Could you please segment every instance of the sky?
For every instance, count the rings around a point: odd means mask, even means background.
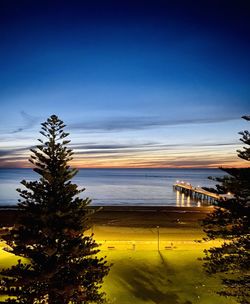
[[[75,155],[72,165],[79,167],[191,167],[248,166],[247,162],[238,158],[236,150],[242,148],[238,132],[249,128],[249,124],[240,117],[250,114],[250,59],[250,1],[162,1],[158,0],[110,1],[49,1],[1,0],[0,8],[0,167],[29,167],[29,149],[38,143],[40,124],[54,113],[66,123]]]

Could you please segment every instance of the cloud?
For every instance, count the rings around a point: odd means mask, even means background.
[[[235,142],[223,142],[219,143],[215,142],[195,143],[188,142],[178,143],[172,143],[166,144],[155,141],[136,142],[134,141],[126,143],[117,143],[113,142],[109,144],[103,143],[99,144],[97,140],[92,142],[70,144],[70,147],[75,154],[74,161],[84,164],[84,163],[88,164],[92,160],[99,160],[103,162],[109,161],[109,166],[113,166],[117,160],[122,163],[124,162],[124,166],[128,166],[165,167],[191,166],[192,163],[195,166],[211,166],[215,164],[215,158],[218,159],[222,163],[226,161],[224,155],[222,160],[220,156],[222,151],[224,152],[227,146],[241,145],[241,141]],[[28,166],[29,150],[31,148],[35,148],[34,146],[24,147],[18,147],[14,148],[8,147],[0,149],[0,167],[19,166],[23,167]],[[194,160],[196,154],[199,159]]]
[[[191,143],[169,144],[164,144],[157,142],[146,142],[144,143],[121,144],[105,144],[89,143],[85,145],[83,144],[80,145],[78,144],[71,145],[71,148],[78,153],[104,153],[113,152],[117,151],[117,153],[123,151],[148,151],[157,149],[158,150],[169,148],[169,149],[174,148],[196,147],[200,148],[207,147],[230,146],[237,145],[241,145],[241,142],[230,142],[218,143],[214,142],[210,143]]]
[[[7,156],[14,155],[24,152],[26,152],[32,147],[22,147],[22,148],[6,149],[1,149],[0,152],[0,158]]]
[[[29,155],[29,149],[35,147],[19,147],[21,148],[16,148],[10,149],[12,148],[5,149],[1,149],[0,152],[0,168],[8,168],[12,167],[16,168],[21,167],[30,167],[30,165],[28,161]]]
[[[16,156],[14,157],[10,157],[0,158],[0,168],[9,168],[13,167],[14,168],[25,167],[29,167],[31,166],[28,161],[28,158],[24,156]]]
[[[124,144],[107,144],[89,143],[84,144],[71,144],[70,147],[73,151],[76,156],[85,155],[105,155],[105,157],[109,154],[111,155],[118,154],[122,156],[125,156],[132,153],[135,153],[139,155],[144,152],[161,151],[165,153],[168,150],[174,151],[175,149],[185,151],[185,148],[189,148],[191,147],[201,149],[207,152],[206,148],[215,148],[217,147],[241,145],[241,142],[233,142],[215,143],[217,142],[209,143],[199,143],[195,144],[191,143],[169,144],[164,144],[157,142],[132,143]],[[0,158],[3,159],[7,157],[16,158],[23,155],[25,152],[25,156],[28,160],[29,150],[32,148],[36,148],[36,146],[30,146],[28,147],[12,148],[0,149]]]
[[[144,142],[146,143],[141,143],[123,144],[102,144],[94,143],[78,144],[74,144],[70,145],[73,149],[77,149],[77,150],[81,149],[88,150],[108,150],[112,149],[116,150],[132,148],[142,148],[144,147],[157,145],[159,143],[153,142]]]
[[[217,167],[223,163],[223,165],[232,163],[232,160],[228,159],[229,160],[223,160],[223,162],[216,162],[216,160],[203,160],[187,159],[181,160],[183,159],[177,160],[171,160],[165,159],[167,160],[158,160],[142,161],[138,160],[134,161],[129,161],[127,165],[129,166],[142,167],[146,167],[171,168],[183,168],[185,167],[190,168],[194,168]]]
[[[133,130],[137,130],[158,127],[176,126],[180,125],[203,124],[207,124],[225,122],[229,121],[238,120],[238,117],[222,117],[206,118],[184,119],[162,119],[158,117],[121,117],[114,119],[112,118],[103,120],[88,122],[81,122],[69,124],[69,129],[76,129],[89,130],[99,132],[116,131]]]
[[[143,152],[150,151],[154,150],[157,145],[157,143],[150,143],[146,142],[146,143],[121,144],[96,144],[80,145],[76,145],[73,147],[74,154],[78,156],[83,155],[93,155],[93,157],[101,157],[102,154],[106,159],[109,155],[113,155],[113,156],[110,157],[115,157],[114,155],[126,156],[129,154],[134,153],[138,153]]]
[[[83,149],[88,150],[92,149],[96,150],[103,149],[109,150],[110,149],[124,149],[134,147],[134,145],[118,144],[90,144],[84,145],[84,144],[82,145],[76,145],[72,147],[75,149]],[[140,146],[144,147],[146,145],[144,144],[140,145],[136,145],[136,146]]]
[[[18,133],[24,131],[24,130],[32,128],[39,120],[39,118],[34,116],[32,116],[23,111],[20,112],[20,113],[22,117],[24,122],[22,126],[11,132],[14,133]]]

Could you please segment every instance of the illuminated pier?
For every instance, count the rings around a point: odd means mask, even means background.
[[[194,200],[203,201],[205,201],[212,204],[218,201],[226,200],[231,199],[234,197],[231,193],[223,194],[218,194],[204,190],[199,186],[195,187],[188,183],[182,181],[182,182],[177,181],[173,186],[174,190],[178,191],[189,197]]]

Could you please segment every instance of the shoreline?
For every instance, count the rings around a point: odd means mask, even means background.
[[[89,208],[87,209],[101,209],[107,211],[135,211],[139,212],[140,211],[147,211],[145,210],[152,211],[167,212],[176,211],[180,210],[181,212],[185,211],[186,212],[190,212],[199,211],[205,212],[205,211],[209,212],[209,210],[213,208],[213,205],[201,206],[200,207],[194,206],[187,207],[185,206],[172,206],[168,205],[164,206],[156,205],[157,206],[151,205],[108,205],[100,206],[96,205],[92,206],[91,205],[87,207]],[[18,210],[18,206],[14,205],[0,205],[0,212],[6,210]]]
[[[200,227],[200,221],[202,220],[210,213],[215,209],[211,206],[212,207],[176,207],[168,206],[164,207],[144,206],[104,206],[100,211],[95,213],[91,220],[91,224],[96,225],[108,226],[129,227],[137,227],[152,228],[158,226],[162,227],[177,228],[189,227],[190,228],[196,228]]]

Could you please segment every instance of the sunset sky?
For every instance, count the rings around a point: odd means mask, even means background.
[[[80,167],[199,167],[244,166],[248,164],[237,157],[236,150],[242,147],[238,132],[250,127],[240,116],[250,114],[250,6],[249,1],[82,1],[25,1],[1,0],[0,5],[0,103],[1,107],[0,132],[0,167],[28,167],[29,148],[38,143],[40,123],[52,114],[58,115],[67,125],[75,155],[73,165]]]

